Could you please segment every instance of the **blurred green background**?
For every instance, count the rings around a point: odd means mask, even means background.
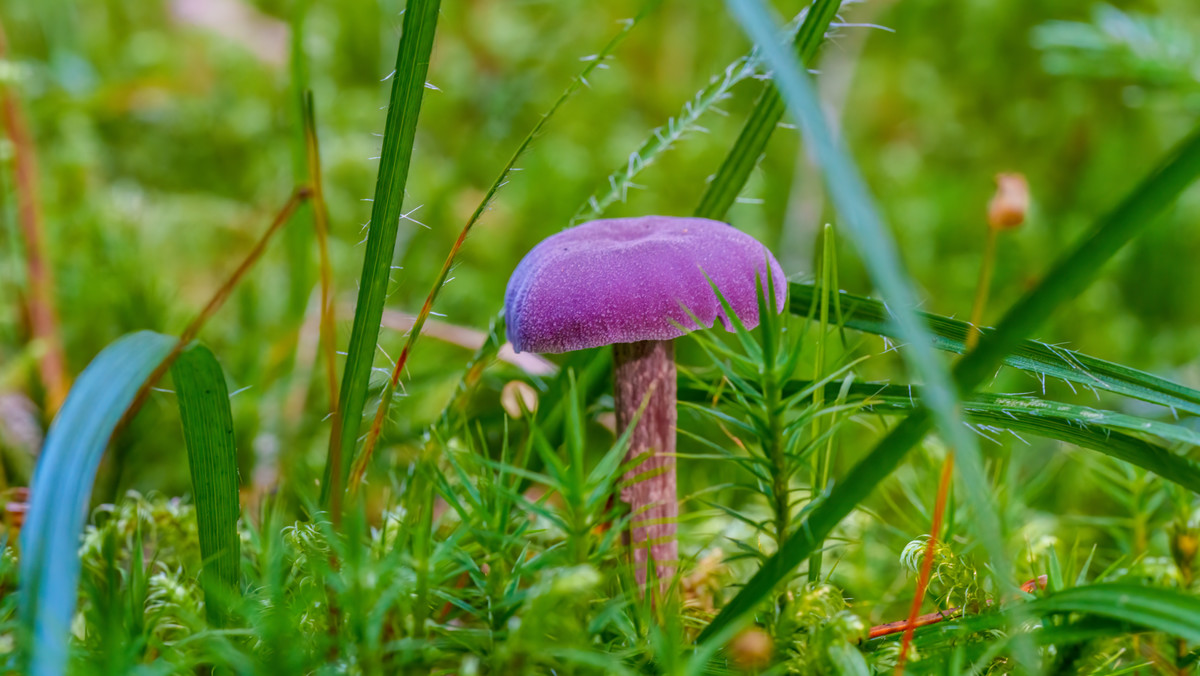
[[[819,83],[828,106],[874,191],[931,312],[966,316],[974,291],[994,173],[1019,170],[1029,178],[1035,206],[1026,225],[1002,238],[989,320],[1016,298],[1158,159],[1200,114],[1200,6],[1192,0],[1103,4],[1070,0],[871,0],[843,7],[845,22],[821,53]],[[0,7],[11,50],[0,76],[21,98],[35,134],[48,241],[70,370],[76,374],[106,343],[135,328],[179,332],[250,248],[295,185],[292,148],[299,120],[290,54],[293,1],[4,0]],[[641,6],[636,2],[466,0],[444,3],[405,206],[413,220],[401,224],[390,309],[415,312],[463,223],[525,134],[583,66]],[[717,0],[665,0],[551,123],[466,244],[436,309],[452,324],[483,329],[500,306],[507,277],[527,248],[562,227],[638,145],[749,46]],[[320,137],[343,345],[349,328],[382,127],[402,2],[309,2],[302,40]],[[234,405],[248,482],[254,457],[286,457],[305,477],[319,472],[326,437],[322,380],[313,379],[305,417],[294,417],[286,404],[296,391],[295,340],[316,280],[316,252],[307,233],[297,228],[275,244],[204,334],[240,393]],[[1037,337],[1200,387],[1200,275],[1192,274],[1200,254],[1200,193],[1194,188],[1162,222],[1127,250],[1101,278]],[[819,225],[837,221],[794,130],[781,130],[729,219],[776,250],[792,280],[807,280]],[[634,180],[641,186],[606,215],[690,214],[762,88],[748,79],[719,108]],[[171,399],[156,396],[113,452],[96,499],[109,499],[128,487],[184,492],[188,482]],[[0,239],[0,385],[40,397],[21,303],[26,281],[9,174],[5,171]],[[424,339],[411,361],[410,397],[395,405],[399,439],[439,413],[471,351]],[[841,288],[867,294],[871,287],[848,244],[841,249]],[[894,357],[871,361],[870,376],[904,378]],[[394,354],[403,334],[386,330],[380,346]],[[1004,384],[1039,391],[1036,381],[1013,375]],[[775,1],[780,15],[793,16],[804,3]],[[1049,394],[1070,397],[1064,385]]]

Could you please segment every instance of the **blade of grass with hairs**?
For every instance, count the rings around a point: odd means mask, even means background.
[[[473,227],[481,218],[522,157],[562,105],[586,84],[588,78],[624,40],[637,24],[660,4],[662,0],[650,0],[643,8],[588,64],[579,75],[575,77],[547,112],[541,117],[521,143],[484,196],[480,203],[464,225],[445,260],[422,307],[409,330],[407,339],[397,359],[390,378],[381,395],[381,401],[360,453],[353,464],[348,485],[353,494],[361,482],[383,429],[389,407],[409,356],[453,265],[455,258]]]
[[[1021,339],[1002,359],[1003,364],[1030,374],[1044,385],[1046,378],[1055,378],[1096,391],[1104,391],[1200,415],[1200,391],[1172,382],[1151,374],[1064,348],[1029,339]],[[879,301],[839,290],[835,296],[835,308],[843,308],[838,326],[884,337],[888,350],[893,349],[890,340],[899,337],[896,328],[889,320],[890,315],[885,305]],[[937,349],[960,354],[966,352],[965,338],[973,329],[968,322],[943,316],[921,312],[920,316],[934,335],[933,344]],[[792,283],[789,292],[789,306],[792,313],[801,316],[810,316],[816,306],[817,290],[816,285]],[[978,332],[983,335],[991,333],[994,329],[978,327]]]
[[[764,95],[715,178],[711,183],[694,216],[720,220],[744,185],[782,115],[782,110],[775,111],[773,103]],[[461,408],[484,367],[494,359],[503,342],[505,323],[501,312],[493,318],[489,331],[489,338],[468,363],[454,395],[441,416],[443,427],[452,419],[451,412]],[[807,58],[812,58],[823,41],[841,0],[818,0],[803,16],[803,21],[796,35],[795,46]],[[601,214],[590,207],[594,198],[597,205],[606,200],[610,204],[615,200],[616,176],[632,179],[628,165],[611,175],[607,191],[597,191],[578,209],[573,225],[583,213]],[[696,94],[691,101],[706,100],[705,93],[722,82],[721,74],[712,76],[710,85]],[[653,134],[640,147],[639,153],[650,146],[658,147],[660,140]],[[650,163],[644,160],[639,163],[639,171]],[[695,106],[689,101],[691,114],[696,112]]]
[[[917,305],[915,291],[901,263],[896,245],[880,215],[868,190],[848,152],[835,140],[801,64],[773,39],[777,28],[760,0],[727,0],[728,7],[748,35],[763,51],[765,60],[771,65],[774,79],[789,110],[802,127],[805,139],[823,171],[827,188],[844,222],[846,231],[856,246],[876,287],[885,299],[901,337],[911,347],[902,354],[908,367],[926,384],[926,404],[937,422],[938,430],[959,455],[963,478],[976,512],[976,521],[982,540],[993,562],[994,573],[1000,585],[1012,585],[1007,554],[1004,547],[999,520],[993,505],[976,439],[963,425],[957,390],[951,380],[947,366],[933,351],[930,334],[914,310]],[[1023,650],[1021,662],[1028,663],[1027,651]]]
[[[637,187],[632,180],[657,159],[690,133],[700,129],[698,122],[704,115],[729,98],[733,87],[746,79],[760,77],[763,60],[759,50],[756,46],[746,54],[733,61],[722,71],[713,76],[708,84],[686,103],[678,116],[669,119],[665,125],[654,129],[638,148],[629,155],[624,165],[609,175],[601,188],[588,197],[569,221],[572,226],[601,217],[613,203],[624,202],[628,189]],[[799,25],[819,26],[820,15],[812,22],[799,23],[806,13],[801,13],[788,29],[788,34],[793,34]]]
[[[1157,168],[1108,216],[1101,220],[1097,228],[1055,266],[1047,277],[1007,313],[995,332],[985,336],[977,348],[955,366],[955,386],[960,391],[973,391],[1001,362],[1004,356],[1066,300],[1078,294],[1098,273],[1102,265],[1200,175],[1200,129],[1180,143]],[[823,537],[896,467],[907,451],[925,435],[933,420],[924,408],[898,424],[846,478],[807,515],[804,526],[760,570],[702,634],[700,640],[707,639],[729,625],[743,621],[747,613],[772,590],[787,569],[810,554]],[[784,55],[776,55],[785,82],[798,83],[801,95],[807,93],[804,77]],[[757,34],[765,34],[770,21],[759,4],[735,3],[744,12],[752,13]]]
[[[440,0],[412,0],[405,8],[389,102],[380,161],[355,312],[339,396],[339,407],[333,417],[319,503],[322,509],[329,509],[336,521],[341,519],[344,482],[354,456],[366,402],[399,225],[415,140],[417,124],[423,98],[440,8]]]
[[[1196,129],[1169,152],[1160,165],[1138,184],[1124,200],[1098,222],[1095,228],[1056,264],[1042,282],[1010,309],[994,331],[984,334],[978,347],[957,364],[954,370],[956,386],[967,393],[980,385],[1025,336],[1046,320],[1063,302],[1078,295],[1099,273],[1105,263],[1130,239],[1155,221],[1155,217],[1200,176],[1200,128]],[[815,507],[805,517],[803,527],[760,569],[699,637],[700,642],[724,634],[725,630],[740,623],[768,595],[785,572],[808,556],[819,542],[877,486],[891,473],[911,447],[921,440],[933,424],[929,413],[920,407],[899,424]]]

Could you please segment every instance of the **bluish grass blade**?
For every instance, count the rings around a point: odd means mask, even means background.
[[[205,595],[206,612],[209,622],[215,626],[227,626],[229,617],[228,604],[240,594],[240,538],[237,527],[240,510],[236,447],[229,395],[222,368],[210,350],[196,342],[183,351],[172,366],[171,372],[177,395],[192,482],[203,565],[200,582]]]
[[[56,676],[65,673],[69,655],[71,623],[75,610],[80,569],[78,550],[96,471],[114,429],[142,386],[177,345],[177,338],[143,330],[122,337],[100,352],[80,375],[50,429],[31,486],[29,512],[20,536],[21,552],[18,595],[20,624],[25,635],[26,672],[34,676]]]

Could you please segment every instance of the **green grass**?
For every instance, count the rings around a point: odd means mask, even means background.
[[[1200,393],[1193,369],[1190,259],[1200,132],[1187,133],[1194,90],[1172,59],[1195,8],[1167,2],[1158,18],[1101,10],[1092,19],[1063,3],[929,8],[820,1],[778,7],[796,21],[782,28],[761,0],[729,0],[728,9],[653,1],[603,4],[410,1],[405,8],[262,3],[263,16],[216,24],[103,0],[77,20],[58,1],[5,14],[16,60],[4,85],[27,105],[46,179],[45,220],[60,283],[63,344],[78,375],[28,478],[20,413],[52,399],[37,370],[44,349],[23,324],[31,263],[18,245],[0,263],[0,281],[19,303],[1,308],[0,489],[30,485],[27,520],[13,539],[24,494],[7,491],[0,560],[0,662],[13,673],[890,674],[898,662],[899,634],[868,638],[870,627],[904,618],[930,522],[939,466],[949,452],[960,460],[925,611],[944,610],[948,619],[916,630],[906,673],[1183,673],[1200,657],[1197,585]],[[623,537],[634,517],[618,499],[629,433],[611,429],[611,350],[601,348],[553,357],[548,373],[497,360],[506,339],[500,304],[509,270],[539,238],[589,218],[643,213],[692,214],[729,221],[766,241],[788,268],[788,313],[767,312],[756,329],[704,330],[678,340],[681,564],[665,595],[649,599],[638,590]],[[989,174],[1011,166],[1030,176],[1036,202],[1028,226],[1001,239],[992,307],[1010,307],[970,352],[964,315],[978,264]],[[407,334],[379,331],[385,308],[413,315]],[[15,205],[11,153],[0,167],[2,204]],[[0,243],[23,241],[6,206]],[[293,194],[257,242],[265,212]],[[518,407],[504,396],[519,384],[534,393]],[[251,21],[253,42],[223,31]],[[1127,50],[1135,38],[1164,49]]]
[[[383,308],[392,271],[392,262],[415,140],[418,117],[424,92],[440,7],[440,0],[417,0],[406,8],[389,101],[380,165],[372,207],[354,322],[341,381],[340,406],[335,415],[322,487],[321,504],[339,517],[346,475],[358,450],[357,442],[367,400]]]

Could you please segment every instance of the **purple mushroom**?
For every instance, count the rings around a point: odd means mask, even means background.
[[[779,263],[758,240],[725,223],[698,218],[649,216],[592,221],[552,235],[533,248],[518,265],[507,286],[505,303],[508,337],[517,352],[558,353],[614,344],[614,396],[618,429],[622,431],[631,423],[648,392],[653,392],[631,438],[627,461],[649,453],[627,476],[621,499],[632,507],[634,562],[639,585],[645,585],[650,558],[663,585],[670,580],[677,557],[675,533],[678,510],[675,469],[676,373],[672,340],[697,328],[713,326],[718,318],[728,331],[733,328],[712,288],[715,284],[740,320],[750,329],[759,323],[755,278],[767,289],[765,269],[769,265],[773,281],[777,313],[783,311],[787,283]]]

